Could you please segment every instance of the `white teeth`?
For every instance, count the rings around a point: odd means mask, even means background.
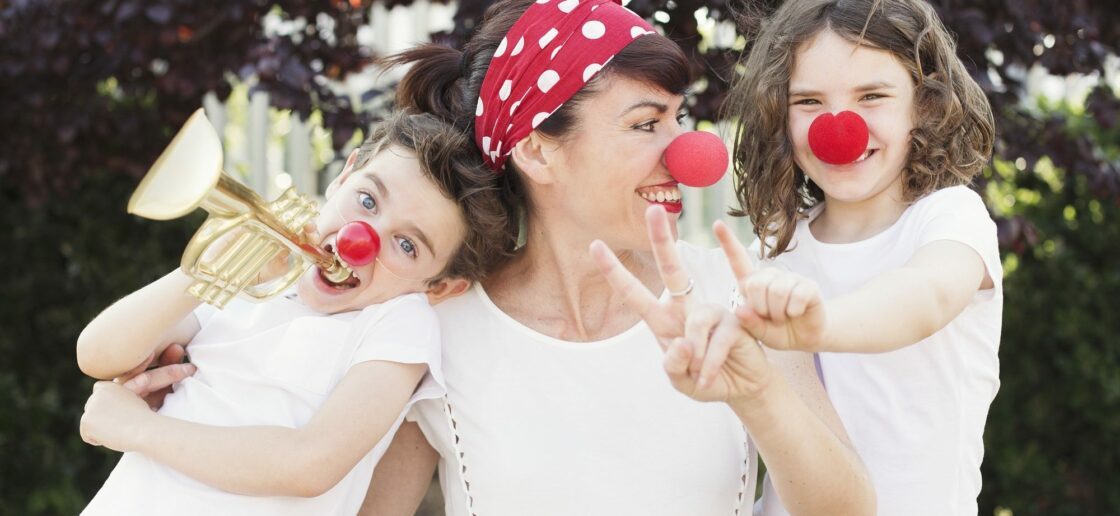
[[[860,157],[860,158],[855,161],[856,163],[861,162],[868,158],[874,151],[871,149],[867,149]]]
[[[654,192],[639,192],[639,195],[644,199],[650,202],[679,202],[681,198],[681,192],[675,187],[668,190],[662,190]]]

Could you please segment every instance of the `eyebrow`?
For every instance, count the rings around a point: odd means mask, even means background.
[[[361,176],[373,182],[383,203],[389,200],[389,195],[388,190],[380,178],[375,175],[373,171],[367,171]],[[437,256],[435,248],[431,243],[426,234],[415,224],[410,222],[406,228],[410,232],[414,233],[419,241],[426,247],[433,256]]]
[[[890,83],[883,81],[877,81],[868,83],[855,87],[853,91],[862,92],[877,90],[891,90],[896,89],[896,86]],[[813,97],[822,95],[820,91],[812,90],[799,89],[797,90],[791,90],[789,94],[790,97]]]
[[[640,101],[628,107],[621,112],[619,116],[624,116],[633,111],[639,109],[649,107],[656,109],[659,113],[663,113],[667,112],[669,108],[667,104],[648,100]]]
[[[382,199],[387,201],[389,199],[389,195],[386,188],[383,182],[375,175],[373,171],[367,171],[363,173],[363,177],[374,183],[379,195]]]

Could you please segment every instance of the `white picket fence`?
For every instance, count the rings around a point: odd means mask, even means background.
[[[270,108],[266,93],[247,94],[248,87],[241,87],[224,104],[211,94],[203,100],[207,115],[223,137],[226,151],[226,170],[266,197],[271,199],[292,184],[301,192],[321,195],[326,185],[341,169],[346,152],[335,154],[318,152],[312,139],[323,131],[296,116]],[[380,55],[390,54],[429,40],[429,33],[450,28],[456,4],[444,5],[421,0],[408,7],[399,7],[389,10],[379,4],[373,6],[372,23],[359,31],[359,40]],[[679,224],[681,237],[698,244],[715,245],[709,229],[716,218],[727,220],[744,240],[751,240],[746,220],[726,217],[728,207],[736,205],[729,175],[716,185],[703,189],[684,188],[684,216]],[[382,75],[378,69],[372,68],[350,76],[336,87],[337,91],[350,95],[354,105],[358,105],[358,95],[372,87],[381,86],[399,79],[401,71],[397,70]],[[272,30],[284,30],[281,23],[266,20],[266,26],[273,25]],[[730,29],[715,31],[718,39],[725,39]]]

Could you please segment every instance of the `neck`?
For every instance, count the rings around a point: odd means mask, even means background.
[[[896,183],[892,187],[870,198],[854,202],[849,202],[826,197],[823,212],[811,223],[811,229],[815,238],[820,241],[828,243],[853,243],[875,236],[888,228],[898,220],[907,207],[906,203],[902,201],[900,183]]]
[[[591,257],[588,248],[595,237],[584,232],[568,233],[554,229],[571,225],[534,223],[530,220],[525,244],[509,264],[491,276],[485,284],[488,293],[497,306],[518,321],[541,333],[564,340],[584,342],[605,339],[626,330],[638,322],[638,315],[626,307],[608,284]],[[659,292],[662,287],[651,255],[646,251],[614,249],[623,265],[650,289]]]

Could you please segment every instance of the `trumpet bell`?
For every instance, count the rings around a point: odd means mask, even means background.
[[[181,269],[196,280],[187,291],[203,301],[221,308],[238,293],[255,300],[267,299],[290,287],[312,265],[319,266],[330,281],[343,281],[354,273],[334,255],[309,241],[303,233],[303,226],[314,219],[318,209],[313,201],[290,188],[274,201],[266,202],[255,192],[222,171],[223,151],[217,134],[201,109],[191,116],[148,172],[130,198],[127,212],[151,219],[166,220],[180,217],[202,207],[210,215],[187,245],[181,260]],[[286,268],[275,280],[258,283],[262,269],[285,251],[289,253]]]
[[[127,212],[154,220],[171,220],[185,215],[195,210],[218,182],[222,172],[223,152],[220,140],[215,130],[203,112],[200,108],[188,120],[150,169],[130,198]]]

